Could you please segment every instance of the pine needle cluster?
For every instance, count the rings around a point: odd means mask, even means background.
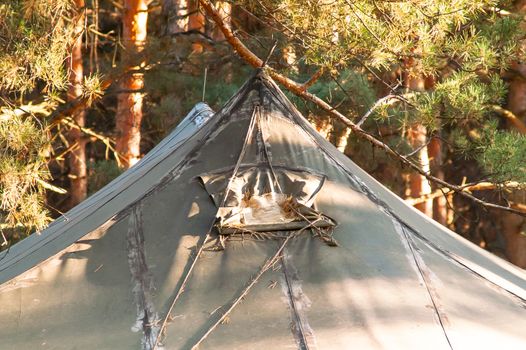
[[[3,228],[21,227],[27,231],[34,228],[41,229],[49,222],[49,216],[44,204],[45,185],[50,176],[47,167],[46,151],[49,147],[49,136],[34,120],[31,116],[20,109],[10,110],[5,108],[0,111],[0,222]]]
[[[65,91],[68,83],[65,62],[73,37],[71,0],[0,0],[0,44],[2,48],[0,52],[0,230],[6,230],[18,236],[26,234],[34,229],[41,230],[51,219],[45,205],[46,188],[54,188],[49,183],[48,159],[51,141],[45,118],[56,105],[55,99],[59,93]]]

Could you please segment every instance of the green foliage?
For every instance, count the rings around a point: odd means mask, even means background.
[[[349,69],[341,71],[338,76],[330,80],[321,80],[316,83],[308,90],[319,97],[335,105],[340,104],[344,101],[346,106],[350,106],[349,113],[356,116],[365,113],[370,106],[376,101],[376,92],[365,74],[354,70]]]
[[[65,90],[68,83],[65,71],[65,59],[68,54],[68,49],[73,39],[73,21],[74,15],[71,10],[71,0],[0,0],[0,44],[2,48],[0,52],[0,229],[7,230],[18,237],[34,229],[40,230],[51,220],[45,206],[45,189],[54,187],[48,183],[50,175],[47,165],[50,147],[50,135],[44,124],[44,119],[56,105],[55,100],[59,92]]]
[[[392,93],[391,89],[404,96],[409,103],[397,102],[378,105],[372,115],[378,121],[399,129],[404,136],[406,129],[416,124],[424,124],[429,134],[448,132],[456,139],[457,151],[479,160],[479,164],[496,180],[522,178],[517,172],[521,155],[526,154],[526,148],[518,136],[502,130],[478,139],[460,135],[480,134],[487,122],[495,119],[494,107],[504,104],[508,88],[501,74],[509,68],[512,61],[525,61],[520,42],[525,38],[521,26],[522,17],[512,11],[503,15],[499,9],[512,9],[512,2],[493,0],[432,0],[414,1],[338,0],[327,2],[307,2],[299,0],[244,0],[245,4],[254,12],[283,29],[283,34],[303,52],[302,63],[325,68],[336,80],[345,81],[351,74],[362,75],[364,84],[348,87],[350,97],[345,102],[343,93],[336,88],[333,81],[326,79],[320,81],[309,90],[335,105],[342,111],[346,109],[351,118],[358,117],[373,105],[378,96]],[[387,73],[391,77],[376,87],[367,80],[373,77],[378,81],[385,78]],[[412,84],[411,80],[416,81],[433,80],[430,84]],[[400,147],[405,148],[406,142],[399,142]]]
[[[493,128],[485,131],[480,142],[480,154],[475,158],[487,172],[490,179],[495,182],[516,181],[526,183],[526,136],[510,132],[500,131]]]
[[[0,53],[0,90],[5,90],[17,92],[27,92],[34,88],[37,81],[42,81],[51,89],[64,89],[66,81],[64,67],[64,60],[67,54],[67,50],[72,38],[72,27],[69,23],[66,16],[70,6],[70,0],[39,1],[33,0],[0,0],[0,39],[2,43],[2,49]]]
[[[25,115],[20,111],[14,112],[4,108],[0,114],[0,222],[6,227],[22,227],[28,230],[32,228],[40,229],[46,225],[49,220],[48,214],[43,202],[45,191],[43,186],[49,178],[45,153],[49,146],[49,139],[47,133],[35,123],[31,116]]]
[[[116,162],[112,160],[101,160],[90,163],[88,167],[89,174],[88,183],[88,194],[94,193],[103,187],[122,173],[123,169],[119,168]]]
[[[486,121],[480,129],[469,131],[467,134],[458,129],[451,135],[457,149],[468,159],[475,159],[485,171],[485,178],[496,183],[502,183],[508,181],[526,182],[526,136],[518,134],[514,132],[499,130],[497,124],[494,120]]]
[[[402,60],[418,57],[421,71],[426,74],[434,74],[452,58],[467,66],[486,69],[501,66],[509,57],[515,46],[520,30],[517,24],[518,18],[501,18],[491,13],[498,1],[492,0],[467,0],[451,1],[445,0],[409,1],[385,1],[363,0],[357,1],[339,0],[328,2],[307,2],[300,0],[264,0],[266,11],[259,6],[260,1],[247,0],[246,2],[254,11],[273,16],[287,29],[287,33],[306,49],[305,54],[307,62],[318,65],[330,67],[350,65],[358,59],[362,63],[374,68],[388,69]]]
[[[203,92],[204,70],[198,74],[190,74],[161,67],[162,68],[150,70],[145,76],[146,81],[145,85],[148,90],[149,104],[149,116],[145,123],[147,128],[154,134],[155,140],[154,144],[161,140],[177,124],[196,103],[202,99]],[[205,96],[205,102],[209,104],[211,108],[217,111],[239,88],[252,71],[246,67],[241,67],[232,72],[232,67],[212,71],[208,69]],[[231,78],[227,83],[224,79],[231,74]]]
[[[452,74],[436,84],[433,91],[420,93],[415,101],[418,116],[421,120],[431,131],[439,129],[442,124],[457,125],[464,125],[467,123],[480,122],[491,113],[493,105],[501,105],[507,92],[507,87],[504,82],[498,75],[494,74],[483,80],[474,73],[461,71]]]

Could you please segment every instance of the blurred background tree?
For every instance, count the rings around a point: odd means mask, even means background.
[[[0,119],[0,164],[1,228],[10,244],[29,231],[38,229],[104,185],[137,160],[162,139],[202,97],[216,110],[229,98],[251,73],[252,67],[237,56],[220,29],[197,0],[59,0],[0,0],[0,92],[2,113]],[[526,181],[526,70],[524,62],[524,1],[463,0],[389,1],[374,0],[315,2],[296,0],[245,0],[236,2],[212,1],[224,24],[254,53],[263,59],[277,40],[277,47],[267,65],[298,82],[307,82],[308,90],[342,112],[347,117],[434,176],[456,185],[464,185],[482,200],[526,211],[524,185]],[[481,246],[526,268],[526,222],[523,217],[485,208],[442,188],[353,134],[348,127],[316,105],[289,94],[292,99],[315,126],[332,143],[380,181],[428,215]],[[202,89],[206,70],[206,92]]]

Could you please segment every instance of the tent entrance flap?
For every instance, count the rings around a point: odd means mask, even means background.
[[[317,228],[331,228],[336,225],[335,221],[329,217],[320,213],[312,207],[316,196],[325,181],[324,176],[304,170],[275,167],[271,169],[265,166],[252,165],[241,168],[232,179],[232,171],[205,174],[200,176],[205,188],[218,208],[216,226],[221,234],[230,234],[246,232],[285,231],[301,230],[308,227]],[[230,187],[227,194],[227,187],[230,180]]]

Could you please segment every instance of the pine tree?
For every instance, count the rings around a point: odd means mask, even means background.
[[[125,50],[122,55],[126,63],[128,73],[122,80],[120,87],[123,91],[118,95],[118,104],[116,116],[116,149],[119,154],[123,167],[129,167],[135,164],[140,158],[141,153],[140,149],[141,127],[143,113],[142,109],[143,103],[143,94],[140,90],[144,89],[144,78],[141,69],[141,52],[143,51],[147,34],[147,27],[148,11],[147,1],[143,0],[124,0],[123,27],[123,39]]]
[[[69,193],[69,206],[73,207],[81,202],[87,195],[87,170],[86,147],[86,141],[84,136],[79,128],[72,128],[68,134],[68,140],[71,150],[68,155],[69,175],[70,180]],[[75,40],[71,48],[71,53],[66,63],[70,82],[67,96],[69,101],[74,101],[83,96],[83,88],[82,84],[84,79],[83,66],[82,39],[82,35],[84,31],[85,9],[85,4],[84,0],[75,0],[75,5],[77,12],[74,36]],[[85,126],[85,112],[84,108],[79,108],[72,117],[74,123],[81,127]]]
[[[420,1],[381,2],[368,0],[354,1],[341,0],[320,4],[312,4],[294,0],[280,1],[246,1],[247,5],[261,17],[281,28],[289,40],[293,41],[301,52],[305,63],[323,68],[335,76],[340,76],[342,71],[347,68],[369,72],[373,79],[388,71],[397,71],[397,82],[379,81],[389,84],[388,93],[406,91],[408,103],[392,104],[388,114],[396,122],[406,126],[415,122],[428,128],[430,133],[447,126],[469,136],[470,130],[484,126],[486,122],[498,118],[492,106],[501,105],[507,92],[507,86],[500,73],[509,68],[511,62],[521,55],[517,43],[522,34],[519,25],[520,17],[505,12],[503,7],[509,4],[491,0],[467,1]],[[422,91],[403,82],[432,76],[436,83],[432,90]],[[490,179],[498,181],[515,179],[517,174],[503,173],[504,169],[500,169],[498,174],[488,171],[486,175]],[[486,148],[477,145],[477,159],[482,159]],[[357,108],[350,103],[349,108]],[[373,113],[380,119],[379,113]]]
[[[291,74],[297,80],[305,80],[315,71],[320,69],[327,72],[310,91],[329,100],[357,123],[364,114],[368,116],[363,125],[366,131],[383,140],[402,154],[406,154],[423,169],[440,178],[456,183],[486,181],[494,182],[492,188],[503,189],[510,183],[524,187],[526,154],[525,135],[514,130],[526,130],[522,121],[521,78],[513,78],[508,86],[509,73],[520,69],[516,62],[524,62],[522,16],[510,1],[481,0],[473,1],[406,1],[340,0],[314,3],[297,0],[245,0],[244,5],[261,20],[269,24],[270,32],[280,37],[282,47],[294,45],[303,67],[298,74]],[[418,201],[427,214],[454,226],[443,196],[432,201]],[[374,91],[374,100],[360,100],[346,75],[349,70],[366,76],[360,91]],[[421,190],[427,185],[427,192],[435,191],[421,175],[410,171],[410,197],[418,197],[426,193]],[[495,201],[521,209],[524,198],[499,190],[496,195],[486,194],[485,198]],[[348,148],[355,158],[359,152],[364,158],[364,163],[370,162],[371,155]],[[513,221],[519,220],[521,224],[513,227],[514,232],[522,229],[523,219],[515,215]],[[520,264],[517,257],[508,250],[508,257]],[[439,165],[449,159],[447,167]],[[523,248],[520,254],[526,258],[526,252]],[[330,81],[338,81],[336,89]],[[397,99],[388,99],[389,95],[396,95]],[[511,103],[505,104],[508,93]],[[454,228],[465,231],[460,224]],[[392,161],[390,167],[399,168]],[[512,121],[509,129],[506,120]],[[523,6],[519,0],[515,6]],[[344,97],[338,101],[337,94]]]
[[[0,1],[0,40],[2,47],[0,54],[0,150],[0,227],[0,231],[7,232],[15,238],[19,235],[28,233],[32,229],[41,229],[50,221],[49,214],[44,204],[46,189],[61,191],[49,183],[50,176],[47,164],[47,159],[50,153],[50,136],[45,117],[55,108],[58,102],[57,93],[66,90],[68,82],[63,63],[67,55],[69,45],[74,37],[74,27],[66,19],[72,15],[69,0],[37,1]]]

